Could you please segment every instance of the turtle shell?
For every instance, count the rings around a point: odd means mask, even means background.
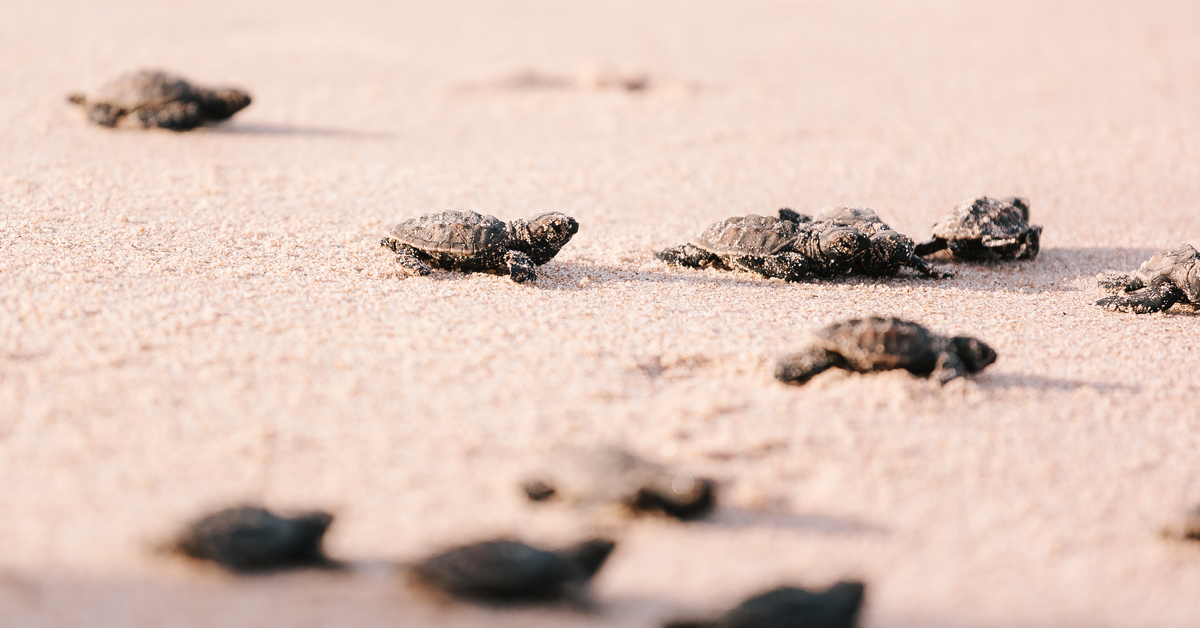
[[[94,93],[88,95],[87,100],[93,104],[106,104],[119,109],[130,110],[184,100],[190,100],[193,94],[193,87],[183,78],[160,71],[142,71],[125,74],[103,85]]]
[[[1011,239],[1029,230],[1029,204],[1026,199],[1014,197],[995,199],[988,197],[981,197],[960,205],[933,226],[933,236],[947,240],[971,240],[980,239],[984,241]]]
[[[792,246],[796,238],[798,230],[797,222],[751,214],[743,217],[732,217],[711,226],[702,233],[693,243],[697,247],[718,255],[772,255],[780,253]]]
[[[857,229],[869,236],[873,235],[878,231],[884,231],[892,229],[878,217],[873,209],[862,207],[831,207],[820,210],[814,218],[815,222],[823,222]]]
[[[913,363],[927,361],[928,355],[937,353],[937,345],[941,338],[918,324],[895,318],[870,317],[865,319],[855,319],[834,323],[814,332],[818,344],[823,348],[841,355],[854,369],[862,371],[901,368]]]
[[[1172,284],[1183,291],[1188,301],[1194,304],[1200,303],[1200,253],[1189,244],[1185,243],[1171,250],[1158,252],[1139,267],[1135,274],[1141,278],[1146,285],[1151,286],[1167,283]]]
[[[493,216],[480,214],[470,211],[445,211],[438,214],[427,214],[398,224],[388,230],[388,235],[401,243],[423,251],[466,256],[471,256],[504,248],[507,241],[507,229],[505,223]]]

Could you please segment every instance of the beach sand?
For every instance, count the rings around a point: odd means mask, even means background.
[[[668,617],[713,612],[778,582],[817,586],[852,577],[869,583],[865,627],[1182,627],[1200,624],[1200,548],[1162,540],[1158,530],[1200,499],[1200,312],[1184,307],[1145,317],[1097,309],[1096,273],[1134,267],[1157,251],[1200,239],[1200,6],[1193,2],[549,2],[119,2],[5,2],[0,28],[0,620],[5,626],[655,626]],[[918,241],[955,204],[982,195],[1026,195],[1044,232],[1041,257],[1025,264],[938,263],[957,278],[848,279],[792,284],[742,274],[672,269],[652,257],[729,215],[863,205]],[[620,545],[594,583],[595,610],[459,607],[413,593],[393,567],[447,545],[502,534],[555,545],[596,533],[614,534]],[[721,481],[721,508],[707,521],[599,520],[573,509],[524,502],[517,483],[547,455],[563,447],[611,442]],[[530,286],[483,274],[403,279],[377,242],[385,226],[443,209],[473,210],[509,219],[557,209],[579,219],[581,231]],[[940,387],[902,372],[864,376],[829,371],[800,389],[773,380],[774,360],[803,345],[807,330],[836,319],[874,314],[905,316],[943,333],[976,335],[998,349],[1000,360],[978,377]],[[244,501],[337,512],[326,546],[354,570],[238,578],[154,551],[181,523],[208,509]],[[244,85],[255,102],[228,124],[183,134],[90,126],[64,97],[138,67],[165,67],[200,82]],[[649,86],[632,92],[577,77],[644,72]]]

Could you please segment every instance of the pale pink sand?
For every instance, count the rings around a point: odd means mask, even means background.
[[[870,582],[867,627],[986,626],[1184,627],[1200,625],[1200,549],[1162,541],[1157,530],[1200,497],[1200,316],[1189,308],[1143,317],[1096,309],[1096,272],[1134,267],[1155,251],[1200,237],[1200,6],[1196,2],[552,2],[125,2],[5,2],[0,39],[0,624],[19,626],[653,626],[669,615],[721,608],[779,581],[818,585],[853,576]],[[554,447],[612,441],[724,480],[724,505],[711,522],[685,525],[650,518],[609,529],[622,543],[594,586],[600,613],[443,607],[412,595],[388,566],[450,543],[506,532],[549,543],[571,541],[599,528],[580,512],[525,504],[514,483]],[[731,214],[863,204],[917,239],[955,203],[980,194],[1028,196],[1046,234],[1036,263],[954,266],[959,278],[788,284],[741,275],[669,269],[651,256]],[[582,231],[529,288],[492,275],[401,279],[375,242],[385,225],[440,209],[472,209],[508,218],[556,209],[578,217]],[[824,321],[867,314],[904,315],[944,332],[977,334],[1002,355],[980,378],[939,388],[901,373],[867,376],[827,373],[800,390],[773,381],[772,362]],[[362,563],[355,573],[238,579],[150,552],[153,545],[202,509],[240,500],[336,510],[330,553]],[[231,125],[185,134],[101,130],[85,123],[63,96],[139,66],[172,68],[200,81],[242,84],[256,99]],[[660,86],[640,94],[588,89],[509,89],[505,81],[524,72],[568,77],[588,66],[647,72]]]

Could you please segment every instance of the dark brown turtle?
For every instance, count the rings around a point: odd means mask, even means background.
[[[518,219],[506,223],[493,216],[479,214],[472,211],[446,211],[436,214],[428,214],[402,222],[389,229],[380,244],[396,253],[396,260],[403,272],[409,275],[430,275],[431,267],[468,272],[483,272],[510,276],[513,281],[524,284],[537,278],[536,267],[546,263],[566,245],[579,228],[575,219],[558,212],[542,213],[528,220]]]
[[[565,598],[579,598],[592,578],[602,566],[616,544],[608,539],[596,538],[562,550],[545,550],[511,539],[497,539],[457,547],[424,559],[412,567],[413,574],[422,582],[453,596],[499,602],[544,601]]]
[[[322,547],[323,537],[334,517],[330,514],[320,511],[305,512],[293,517],[281,517],[263,508],[252,506],[239,506],[209,514],[191,523],[175,541],[174,549],[193,558],[210,561],[236,572],[250,572],[309,566],[328,567],[335,564],[324,555]]]
[[[706,620],[676,620],[664,624],[664,628],[856,628],[865,593],[865,585],[860,582],[838,582],[824,591],[814,592],[798,587],[784,586],[749,598],[720,617]]]
[[[1162,533],[1164,537],[1175,540],[1194,542],[1200,542],[1200,505],[1190,509],[1175,523],[1163,529]]]
[[[1106,272],[1097,277],[1100,287],[1109,291],[1124,293],[1099,299],[1096,304],[1114,311],[1145,313],[1165,311],[1178,302],[1200,307],[1200,254],[1190,244],[1184,243],[1174,249],[1157,253],[1132,273]]]
[[[530,500],[541,501],[553,498],[577,505],[615,504],[635,512],[659,512],[683,520],[696,519],[709,513],[715,504],[715,483],[711,480],[667,469],[661,465],[648,461],[618,447],[603,447],[594,449],[572,450],[558,457],[549,468],[538,473],[524,484],[524,489]]]
[[[980,340],[967,336],[945,337],[932,333],[919,324],[895,318],[870,317],[837,322],[816,330],[809,348],[799,353],[785,357],[777,364],[776,377],[785,383],[801,385],[819,373],[834,367],[862,373],[898,369],[904,369],[915,375],[931,378],[941,383],[979,371],[996,361],[996,352]]]
[[[870,240],[867,252],[855,262],[853,272],[869,276],[880,277],[895,276],[901,268],[908,267],[926,276],[941,279],[955,276],[953,272],[935,270],[914,253],[915,247],[912,239],[896,231],[881,220],[872,209],[860,207],[823,208],[814,218],[814,223],[855,229],[865,234]]]
[[[855,229],[825,223],[821,229],[814,229],[811,217],[783,208],[777,217],[767,217],[754,214],[729,218],[711,226],[690,243],[660,251],[655,256],[671,265],[699,268],[713,267],[726,270],[740,270],[757,273],[765,277],[796,281],[812,276],[831,276],[848,272],[867,251],[870,241],[866,235]]]
[[[1029,224],[1030,205],[1028,199],[1017,197],[997,199],[984,196],[967,202],[957,207],[933,226],[932,240],[918,244],[915,248],[915,254],[923,257],[945,249],[957,258],[976,261],[999,260],[1033,260],[1038,256],[1042,226]]]
[[[250,96],[238,89],[224,87],[212,88],[197,86],[178,76],[155,70],[143,70],[123,75],[105,84],[96,92],[87,94],[77,93],[69,96],[69,101],[82,107],[87,111],[89,120],[102,126],[114,127],[123,120],[132,120],[136,125],[146,128],[155,127],[178,131],[190,130],[204,124],[226,120],[252,103]]]

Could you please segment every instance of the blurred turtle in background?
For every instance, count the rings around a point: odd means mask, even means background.
[[[840,582],[823,591],[813,592],[797,587],[785,586],[751,597],[721,616],[705,620],[677,620],[666,623],[662,628],[856,628],[865,593],[865,585],[860,582]]]
[[[178,76],[155,70],[144,70],[123,75],[103,85],[96,92],[71,94],[68,101],[84,108],[90,121],[102,126],[115,127],[124,120],[131,120],[134,125],[146,128],[162,128],[177,131],[189,130],[205,124],[226,120],[251,104],[251,97],[242,90],[227,87],[209,88],[195,85]]]
[[[1017,197],[997,199],[984,196],[961,204],[935,224],[932,231],[932,239],[915,246],[915,254],[922,257],[947,249],[954,258],[975,261],[1002,260],[1032,260],[1036,258],[1040,249],[1041,225],[1029,225],[1030,205],[1028,199]]]
[[[292,517],[281,517],[263,508],[254,506],[238,506],[207,515],[191,523],[177,538],[173,546],[177,551],[196,559],[210,561],[235,572],[251,572],[300,567],[329,567],[337,565],[325,556],[322,547],[323,537],[334,518],[331,514],[320,511],[303,512]]]

